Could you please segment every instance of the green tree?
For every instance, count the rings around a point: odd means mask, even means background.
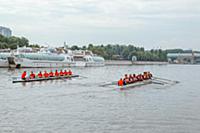
[[[71,48],[71,50],[79,50],[80,49],[77,45],[73,45]]]

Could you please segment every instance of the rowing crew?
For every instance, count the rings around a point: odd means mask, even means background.
[[[129,84],[130,84],[141,81],[151,79],[153,75],[149,72],[145,72],[142,74],[137,74],[139,75],[133,74],[134,75],[130,74],[129,77],[126,73],[125,76],[122,80],[122,77],[118,82],[118,86],[123,86]]]
[[[52,69],[49,73],[46,71],[45,70],[43,74],[41,71],[37,74],[33,73],[33,71],[31,71],[30,75],[28,77],[30,79],[35,79],[36,77],[39,78],[45,78],[52,77],[67,76],[71,76],[72,75],[72,71],[70,70],[67,71],[67,70],[62,71],[64,70],[57,71],[59,70],[55,70],[55,72],[52,71]],[[24,71],[21,76],[22,77],[20,78],[25,80],[27,77],[27,75],[26,71]]]

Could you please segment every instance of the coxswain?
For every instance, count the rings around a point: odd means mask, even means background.
[[[26,71],[24,71],[21,76],[21,79],[25,80],[26,78],[26,73],[27,75]]]
[[[60,72],[60,76],[64,76],[64,74],[61,68]]]
[[[48,78],[49,74],[45,71],[43,75],[45,78]]]
[[[37,76],[39,77],[37,78],[42,78],[43,76],[41,71],[40,71]]]
[[[122,77],[118,82],[118,86],[123,86],[123,82]]]
[[[55,70],[55,76],[58,77],[59,77],[59,74],[57,70]]]
[[[70,70],[69,69],[68,73],[71,77],[72,74],[72,71]]]
[[[31,71],[30,78],[30,79],[34,79],[35,77],[35,73],[34,75],[33,71]]]
[[[49,77],[54,77],[54,75],[52,71],[52,69],[49,73]]]

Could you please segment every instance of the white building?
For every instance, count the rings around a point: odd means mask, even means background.
[[[190,53],[169,53],[167,54],[168,60],[170,63],[186,64],[199,64],[200,62],[200,53],[197,53],[194,52]]]
[[[12,32],[11,29],[4,27],[0,26],[0,34],[6,37],[11,37],[12,36]]]

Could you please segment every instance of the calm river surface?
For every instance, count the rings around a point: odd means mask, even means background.
[[[111,66],[87,68],[72,68],[74,73],[84,76],[76,79],[51,81],[28,83],[24,84],[20,83],[13,84],[11,77],[19,75],[24,70],[31,71],[31,69],[10,70],[6,69],[0,69],[0,133],[36,133],[40,132],[45,133],[114,133],[185,133],[200,133],[200,66],[196,65],[167,65],[165,66]],[[172,86],[163,87],[163,86],[153,84],[123,91],[117,90],[111,87],[100,87],[100,85],[106,82],[111,82],[117,80],[126,73],[136,73],[146,71],[150,71],[156,76],[180,81],[180,83]],[[45,69],[33,69],[34,71],[43,70]]]

